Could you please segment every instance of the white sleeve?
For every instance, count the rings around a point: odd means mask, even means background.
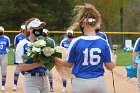
[[[24,53],[23,44],[22,43],[18,43],[18,45],[17,45],[15,54],[16,58],[16,63],[23,63],[23,58],[22,57]]]

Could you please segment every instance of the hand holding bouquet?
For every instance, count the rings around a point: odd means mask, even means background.
[[[51,57],[52,55],[56,56],[60,58],[62,57],[62,54],[58,52],[54,49],[54,45],[50,43],[50,41],[46,38],[42,36],[39,36],[35,42],[30,44],[28,44],[28,48],[27,52],[28,51],[27,55],[23,55],[24,62],[27,63],[25,62],[29,59],[33,59],[33,62],[39,62],[43,63],[45,67],[49,70],[50,70],[54,67],[55,63]]]

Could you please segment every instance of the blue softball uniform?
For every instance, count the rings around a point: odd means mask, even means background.
[[[52,38],[48,37],[48,39],[50,42],[50,43],[54,45],[55,48],[55,42]]]
[[[25,39],[26,37],[21,33],[19,33],[19,34],[15,36],[14,42],[15,48],[20,41],[21,40]]]
[[[4,35],[5,36],[0,37],[0,54],[7,54],[9,50],[10,45],[10,41],[9,37],[8,37]]]
[[[140,49],[140,38],[138,38],[135,43],[133,51],[136,52],[138,52]]]
[[[22,57],[25,53],[27,56],[28,50],[27,52],[28,48],[28,44],[32,42],[27,38],[26,38],[22,40],[20,40],[22,41],[18,43],[16,50],[16,63],[23,63],[23,59]],[[41,67],[39,67],[32,70],[27,71],[27,72],[32,74],[39,73],[46,73],[47,69],[43,66]],[[30,64],[34,62],[33,61],[32,59],[28,60],[27,60],[26,64]],[[53,39],[49,38],[48,38],[50,42],[50,43],[54,44],[55,47],[55,43]]]
[[[62,40],[60,44],[60,46],[65,48],[69,48],[69,46],[71,42],[72,41],[68,41],[66,37],[65,39]]]
[[[22,56],[25,54],[27,55],[28,51],[27,52],[28,48],[28,44],[32,43],[31,42],[28,38],[24,38],[26,39],[21,40],[18,44],[16,48],[16,63],[24,63]],[[41,67],[35,68],[33,69],[26,72],[27,73],[31,73],[29,74],[33,75],[37,73],[46,73],[47,69],[46,70],[45,66],[39,66]],[[32,61],[34,60],[30,59],[26,61],[26,64],[30,64],[34,62]],[[24,73],[23,72],[23,74],[24,74]]]
[[[107,38],[106,34],[105,34],[102,32],[98,32],[96,35],[104,39],[108,42],[108,38]]]
[[[67,60],[69,63],[73,63],[74,65],[72,71],[72,72],[76,77],[88,79],[89,78],[95,78],[101,76],[103,76],[104,72],[103,63],[112,62],[112,57],[111,53],[112,55],[110,48],[108,44],[105,40],[98,36],[81,36],[73,40],[72,41],[69,48],[69,53],[67,59]]]
[[[15,36],[14,43],[16,49],[17,44],[22,40],[26,38],[22,33],[19,33],[19,34]],[[14,65],[15,64],[16,64],[15,60],[16,61],[15,57],[15,53],[14,55]]]

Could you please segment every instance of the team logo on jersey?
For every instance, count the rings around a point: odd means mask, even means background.
[[[0,44],[1,44],[5,45],[6,43],[7,42],[2,42],[4,41],[0,42]]]

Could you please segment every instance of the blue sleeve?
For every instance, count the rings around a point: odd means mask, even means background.
[[[68,54],[69,52],[67,59],[68,63],[74,63],[75,61],[75,50],[76,44],[75,40],[71,40],[73,41],[71,42],[69,47],[68,50]]]
[[[7,48],[11,47],[10,46],[10,39],[8,37],[7,42]]]
[[[104,59],[104,63],[110,62],[114,61],[112,59],[112,53],[110,49],[110,47],[106,42],[106,47],[104,51],[104,56],[105,54]]]
[[[17,37],[16,36],[14,40],[14,44],[16,47],[18,43],[17,42]]]
[[[134,48],[134,50],[132,51],[136,52],[140,51],[140,38],[138,38],[135,43]]]

